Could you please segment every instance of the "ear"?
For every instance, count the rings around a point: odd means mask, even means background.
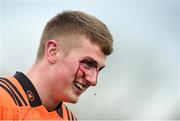
[[[48,40],[45,47],[45,55],[47,59],[50,63],[56,63],[57,57],[58,57],[59,47],[57,41],[53,40]]]

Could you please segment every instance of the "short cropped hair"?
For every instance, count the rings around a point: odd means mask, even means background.
[[[63,12],[58,14],[51,19],[46,25],[44,29],[42,34],[38,51],[37,56],[37,58],[41,58],[44,54],[45,45],[47,41],[53,39],[57,41],[60,41],[59,38],[63,37],[65,38],[71,35],[76,35],[76,34],[80,35],[84,35],[88,37],[91,42],[98,45],[103,53],[105,54],[103,55],[109,55],[111,54],[113,50],[112,45],[113,39],[111,34],[105,24],[95,17],[86,13],[78,11],[63,11]],[[68,43],[64,42],[65,43],[67,44]]]

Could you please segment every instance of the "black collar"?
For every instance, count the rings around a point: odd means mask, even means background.
[[[35,88],[30,80],[31,79],[29,79],[21,72],[16,72],[16,74],[14,76],[18,81],[22,87],[24,91],[25,92],[29,102],[32,108],[33,107],[34,107],[42,105],[42,103],[38,94]]]
[[[18,81],[22,87],[24,91],[25,92],[31,107],[36,107],[42,105],[42,103],[38,94],[35,88],[30,80],[31,79],[27,79],[29,78],[21,72],[18,72],[18,70],[14,76]],[[54,110],[56,110],[56,111],[61,118],[63,114],[62,110],[62,106],[61,108],[62,105],[62,102],[60,102]]]

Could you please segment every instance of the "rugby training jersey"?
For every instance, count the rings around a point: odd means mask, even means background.
[[[17,72],[13,77],[9,77],[5,78],[0,77],[0,120],[72,120],[70,121],[76,120],[76,118],[74,114],[68,109],[64,103],[65,102],[62,102],[58,105],[54,111],[48,112],[46,108],[42,105],[40,98],[35,88],[31,82],[23,73],[19,72]]]

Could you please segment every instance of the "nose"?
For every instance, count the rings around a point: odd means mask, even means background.
[[[98,72],[95,68],[93,69],[86,69],[81,66],[79,66],[79,70],[82,72],[83,76],[83,77],[90,86],[96,86],[97,82]]]
[[[86,81],[88,81],[89,82],[91,86],[96,86],[97,82],[98,72],[96,71],[86,71],[85,73],[85,77]]]

